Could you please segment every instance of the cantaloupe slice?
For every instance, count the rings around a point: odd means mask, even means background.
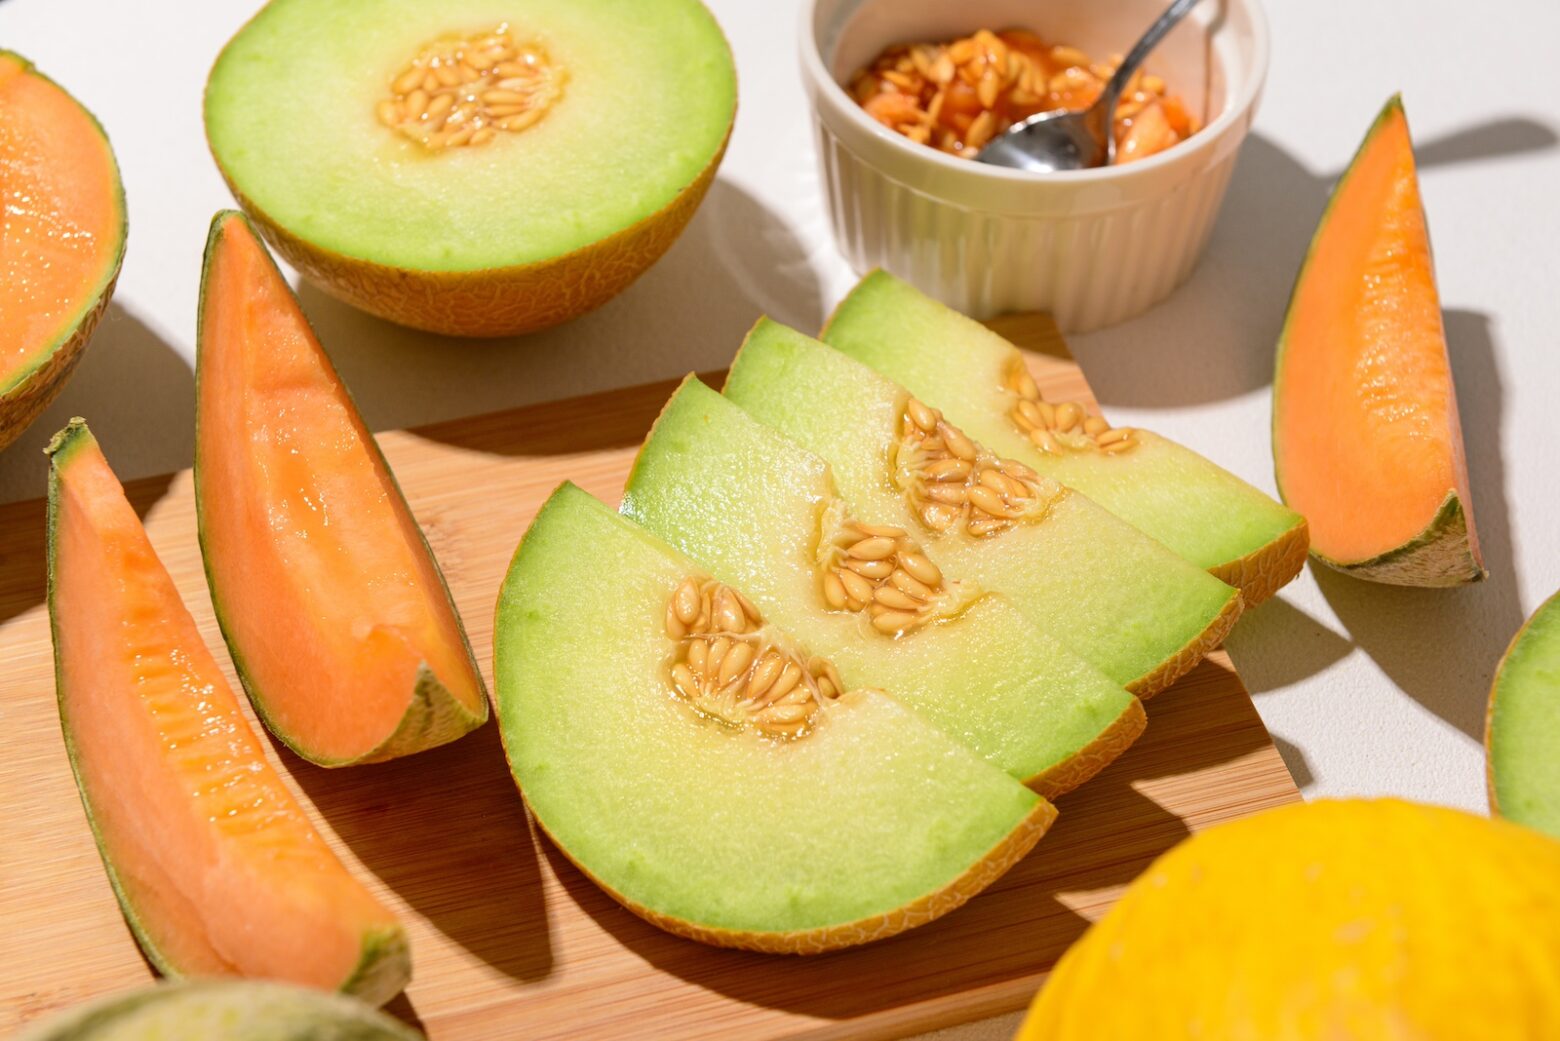
[[[1288,1041],[1528,1041],[1560,1037],[1560,843],[1526,829],[1450,809],[1389,800],[1351,800],[1289,805],[1197,834],[1158,859],[1059,962],[1036,999],[1018,1035],[1018,1041],[1277,1039]]]
[[[1489,701],[1486,735],[1488,791],[1492,810],[1509,819],[1560,837],[1560,593],[1541,606],[1517,633],[1498,666]]]
[[[5,199],[0,211],[0,449],[13,442],[56,396],[80,359],[82,350],[111,298],[124,253],[127,225],[123,191],[117,164],[102,127],[78,102],[19,55],[0,50],[0,189]]]
[[[1399,97],[1386,104],[1333,193],[1302,266],[1279,341],[1274,390],[1273,436],[1277,481],[1283,500],[1309,519],[1312,553],[1323,562],[1357,577],[1394,584],[1449,587],[1484,577],[1471,509],[1460,426],[1430,246],[1407,122]]]
[[[125,917],[149,959],[166,975],[262,977],[346,991],[379,1004],[402,989],[411,972],[405,938],[395,918],[341,865],[264,756],[229,687],[85,423],[75,420],[50,443],[48,600],[54,643],[57,690],[65,742],[91,827]]]
[[[201,544],[217,616],[246,690],[267,727],[299,754],[323,766],[382,761],[452,741],[487,720],[486,693],[443,577],[381,454],[278,270],[242,214],[227,211],[213,220],[202,285],[197,368],[196,496]]]

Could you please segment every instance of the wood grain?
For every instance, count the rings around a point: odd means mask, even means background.
[[[441,1041],[489,1038],[796,1039],[900,1037],[1021,1008],[1061,952],[1149,861],[1191,831],[1298,798],[1297,791],[1228,659],[1221,651],[1150,704],[1147,734],[1098,779],[1060,801],[1061,820],[1030,856],[980,898],[932,925],[878,945],[810,960],[711,949],[664,934],[617,907],[534,833],[525,816],[492,725],[450,746],[394,763],[337,771],[315,769],[270,742],[270,755],[301,792],[338,851],[404,917],[412,938],[416,979],[390,1008]],[[0,1033],[47,1011],[150,979],[104,877],[68,768],[57,723],[44,588],[44,506],[37,501],[0,506],[0,807]],[[672,387],[671,382],[382,435],[380,440],[444,568],[484,670],[490,665],[495,592],[520,535],[546,495],[566,477],[611,502],[619,494],[634,452]],[[208,641],[224,662],[195,545],[190,473],[131,482],[129,492]],[[1046,396],[1093,400],[1049,320],[1021,315],[1001,323],[1004,334],[1031,347],[1031,365]]]

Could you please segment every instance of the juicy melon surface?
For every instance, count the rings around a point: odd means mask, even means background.
[[[894,639],[874,630],[864,615],[829,610],[821,595],[816,551],[822,510],[839,499],[826,463],[760,423],[691,376],[667,404],[640,453],[626,489],[622,512],[710,568],[714,577],[744,591],[770,620],[834,663],[848,687],[871,686],[892,691],[929,721],[1023,781],[1062,768],[1119,722],[1126,732],[1113,751],[1124,750],[1142,713],[1131,694],[1028,622],[1005,598],[983,594],[954,616],[929,623]],[[1041,782],[1039,790],[1054,795],[1058,791]],[[1109,761],[1101,756],[1089,773]]]
[[[1502,660],[1493,683],[1487,729],[1488,777],[1492,807],[1504,817],[1560,838],[1560,597],[1553,597],[1536,611],[1513,641]]]
[[[1016,399],[1005,385],[1011,366],[1023,364],[1020,350],[1002,336],[881,270],[867,275],[836,309],[820,339],[904,386],[999,455],[1014,458],[1080,492],[1203,569],[1215,570],[1270,549],[1305,523],[1298,514],[1197,453],[1146,430],[1134,433],[1135,448],[1114,457],[1091,451],[1041,452],[1009,418]],[[1296,571],[1304,558],[1303,550],[1292,555]]]
[[[576,487],[565,484],[547,501],[521,543],[499,596],[495,657],[498,709],[506,752],[520,789],[540,825],[565,853],[617,898],[658,924],[724,930],[752,939],[788,932],[834,932],[858,943],[883,927],[857,924],[889,916],[987,866],[1007,842],[1049,819],[1050,805],[882,692],[856,692],[828,705],[814,731],[796,740],[776,741],[700,718],[674,693],[664,673],[675,644],[663,629],[668,596],[685,578],[702,573],[697,565]]]
[[[118,168],[101,127],[73,98],[18,56],[0,50],[0,237],[0,394],[11,390],[39,367],[97,305],[116,277],[125,244],[125,207]]]
[[[169,976],[264,976],[329,989],[343,988],[380,1003],[401,989],[409,975],[405,939],[394,917],[341,865],[269,763],[112,471],[85,425],[76,421],[51,446],[49,599],[62,730],[90,823],[121,906],[148,957]]]
[[[227,212],[214,221],[203,284],[198,355],[196,492],[202,548],[216,610],[245,686],[268,725],[296,751],[315,762],[338,764],[403,754],[454,739],[487,719],[486,694],[440,572],[378,449],[288,287],[243,216]]]
[[[855,511],[914,532],[945,573],[972,578],[985,589],[1004,594],[1039,627],[1118,683],[1142,695],[1158,690],[1217,644],[1239,611],[1238,593],[1077,493],[1066,492],[1042,520],[984,539],[933,535],[918,519],[890,477],[888,461],[908,394],[854,358],[767,319],[754,328],[732,365],[724,393],[750,414],[828,461],[840,490]]]
[[[208,81],[205,104],[208,138],[219,164],[238,192],[277,223],[320,248],[389,266],[431,271],[472,271],[528,264],[555,258],[620,231],[666,207],[719,154],[736,101],[735,73],[727,44],[710,13],[695,0],[339,0],[271,0],[221,53]],[[519,38],[539,38],[569,73],[562,100],[537,125],[482,146],[431,154],[380,125],[373,114],[390,81],[425,44],[446,32],[475,33],[507,23]]]

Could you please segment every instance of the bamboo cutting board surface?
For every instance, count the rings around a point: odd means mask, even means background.
[[[389,1008],[440,1041],[488,1038],[787,1039],[899,1037],[1021,1009],[1060,954],[1152,858],[1192,831],[1300,797],[1229,660],[1221,651],[1150,703],[1146,735],[1100,777],[1059,801],[1060,821],[1023,862],[964,908],[932,924],[877,945],[806,960],[719,950],[672,937],[637,919],[596,889],[530,826],[505,765],[496,727],[491,725],[450,746],[388,764],[337,771],[318,770],[268,742],[269,754],[301,793],[336,850],[403,917],[412,938],[415,981]],[[0,1034],[58,1007],[151,980],[106,881],[71,778],[57,723],[44,584],[44,505],[36,501],[0,506],[0,909]],[[664,383],[383,435],[380,441],[444,569],[482,666],[489,672],[496,591],[518,539],[541,502],[565,477],[615,503],[638,445],[674,384]],[[227,661],[210,608],[195,538],[191,478],[187,472],[130,483],[129,492],[209,643]],[[1047,318],[1019,315],[1002,322],[1002,332],[1032,349],[1031,365],[1046,396],[1091,400],[1084,378]]]

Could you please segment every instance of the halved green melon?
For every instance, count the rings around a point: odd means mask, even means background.
[[[733,58],[717,23],[695,0],[271,0],[224,48],[211,71],[205,98],[205,123],[212,154],[235,196],[279,252],[324,289],[357,306],[403,324],[458,335],[500,335],[553,325],[597,306],[628,285],[673,243],[702,199],[722,156],[736,108]]]
[[[162,984],[119,993],[78,1006],[29,1027],[13,1041],[259,1041],[422,1041],[422,1035],[381,1012],[350,998],[282,984],[249,981],[203,982]]]
[[[1003,337],[881,270],[868,274],[835,310],[820,339],[906,387],[992,451],[1018,460],[1080,492],[1193,563],[1240,589],[1247,607],[1260,603],[1297,575],[1305,560],[1308,538],[1305,518],[1195,452],[1143,429],[1112,435],[1102,419],[1088,420],[1081,406],[1061,415],[1068,429],[1057,430],[1056,410],[1063,402],[1043,402],[1018,349]],[[1109,449],[1119,438],[1128,447]]]
[[[1055,815],[1051,805],[886,694],[867,690],[839,695],[833,670],[761,620],[753,606],[681,554],[572,485],[565,484],[547,501],[520,544],[499,596],[495,656],[497,699],[504,744],[516,780],[538,824],[582,870],[629,909],[670,932],[710,943],[776,952],[810,953],[881,938],[938,917],[986,886],[1033,846]],[[740,645],[747,658],[721,674]],[[706,675],[729,686],[701,686]]]
[[[411,974],[406,938],[394,916],[339,862],[263,754],[230,688],[85,422],[77,419],[50,442],[48,597],[61,727],[86,814],[120,907],[148,959],[169,977],[239,976],[276,979],[352,993],[379,1004],[399,992]]]
[[[991,526],[951,504],[942,515],[955,517],[946,531],[931,523],[933,485],[952,484],[965,501],[992,501],[991,493],[963,488],[964,476],[949,482],[933,480],[927,466],[946,466],[942,444],[959,433],[939,418],[934,432],[918,441],[910,409],[935,417],[902,388],[847,355],[766,318],[753,328],[732,366],[724,393],[757,419],[788,435],[829,462],[844,498],[858,515],[905,528],[924,540],[927,554],[948,574],[974,580],[984,589],[1005,594],[1040,628],[1140,697],[1165,688],[1220,643],[1242,609],[1239,593],[1075,492],[1030,471],[1022,504],[1011,508],[1013,519]],[[983,483],[1001,460],[974,443],[966,448]]]
[[[1560,837],[1560,593],[1543,604],[1517,633],[1501,661],[1491,689],[1486,732],[1487,775],[1491,809],[1509,819]]]
[[[1003,597],[984,593],[912,558],[915,540],[902,529],[856,527],[874,518],[845,512],[826,463],[748,416],[742,409],[690,376],[668,402],[639,455],[627,486],[622,512],[710,568],[714,577],[744,591],[766,617],[836,664],[847,685],[890,689],[935,725],[1050,798],[1085,781],[1129,746],[1146,722],[1138,700],[1029,622]],[[832,579],[845,600],[831,608],[825,588]],[[933,583],[923,583],[904,567],[907,563]],[[852,599],[843,582],[857,586],[861,598]],[[876,560],[850,555],[857,545]],[[893,539],[894,553],[884,544],[873,539]]]

